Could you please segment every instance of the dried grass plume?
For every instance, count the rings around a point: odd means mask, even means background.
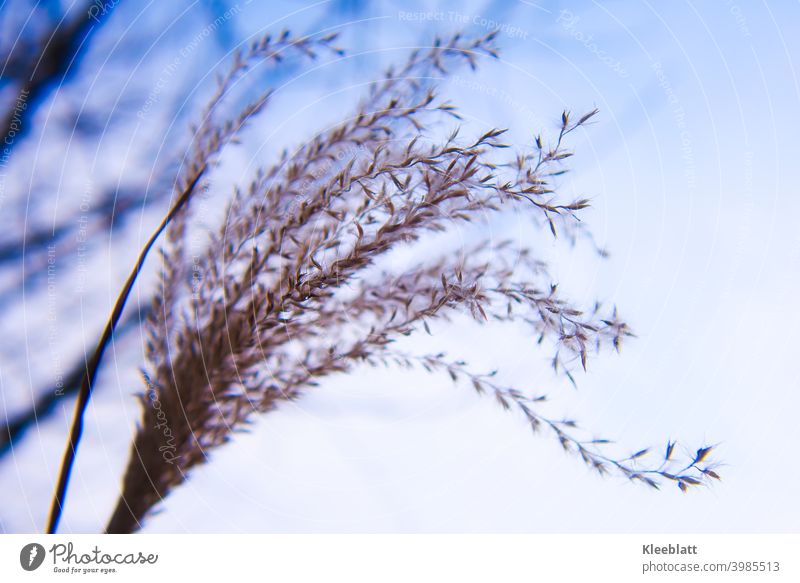
[[[608,454],[606,439],[584,439],[574,420],[549,418],[544,396],[501,384],[496,371],[478,372],[444,346],[435,353],[415,353],[395,347],[398,337],[431,331],[431,324],[464,312],[487,327],[520,322],[542,346],[553,348],[553,368],[570,377],[604,346],[618,350],[631,331],[614,308],[580,309],[563,296],[532,249],[510,241],[483,240],[459,254],[426,255],[405,272],[380,271],[380,259],[396,248],[412,245],[427,233],[447,231],[460,225],[513,210],[556,236],[583,232],[578,216],[589,203],[586,199],[564,200],[553,187],[553,176],[563,174],[569,135],[595,117],[596,110],[577,117],[564,111],[556,136],[536,138],[531,150],[509,148],[502,128],[473,133],[467,125],[440,139],[435,128],[460,115],[454,105],[439,97],[435,81],[463,64],[475,68],[481,58],[496,56],[493,33],[477,39],[457,35],[412,53],[406,62],[377,81],[356,111],[336,126],[317,135],[255,173],[247,189],[233,189],[223,220],[201,256],[190,263],[184,249],[193,211],[190,202],[170,221],[160,263],[161,278],[146,328],[147,341],[142,410],[118,502],[106,530],[111,533],[135,532],[154,508],[240,426],[284,401],[296,399],[330,375],[351,373],[357,365],[417,367],[489,396],[529,424],[534,432],[549,432],[561,446],[601,474],[614,473],[656,488],[668,481],[685,490],[717,477],[706,446],[680,460],[679,450],[671,440],[653,465],[644,462],[648,449],[620,458]],[[269,103],[269,91],[237,113],[227,116],[235,83],[256,63],[268,61],[279,67],[284,59],[338,53],[333,37],[296,39],[288,34],[264,38],[236,56],[194,131],[192,155],[176,182],[176,194],[195,189],[215,167],[223,148]],[[192,269],[203,275],[193,280]]]

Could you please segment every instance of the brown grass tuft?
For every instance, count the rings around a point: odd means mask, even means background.
[[[564,147],[567,136],[594,118],[596,110],[576,118],[564,111],[556,137],[538,137],[534,149],[514,154],[504,142],[504,129],[494,129],[469,138],[463,129],[438,142],[430,138],[440,120],[459,116],[455,106],[439,97],[430,75],[443,76],[463,62],[473,68],[482,56],[495,56],[494,33],[474,40],[458,35],[412,54],[404,65],[386,73],[351,117],[256,173],[247,189],[233,191],[224,222],[194,266],[203,277],[192,285],[183,249],[190,210],[176,210],[162,254],[162,277],[148,325],[146,389],[141,396],[143,415],[133,444],[120,498],[106,531],[116,533],[136,531],[151,510],[185,479],[194,466],[207,462],[208,451],[229,441],[233,431],[258,413],[270,411],[282,401],[296,399],[328,375],[351,372],[358,364],[416,367],[446,374],[521,416],[534,430],[547,429],[561,445],[601,474],[613,472],[656,488],[664,481],[673,481],[683,490],[718,477],[708,459],[711,448],[702,448],[684,464],[675,460],[675,444],[669,443],[660,465],[644,467],[645,449],[621,460],[606,453],[607,439],[580,439],[576,421],[545,416],[545,397],[498,384],[494,371],[483,375],[445,353],[415,354],[394,348],[398,337],[431,330],[429,323],[464,313],[485,324],[525,323],[533,337],[554,347],[553,367],[574,381],[573,370],[606,345],[619,350],[623,339],[633,335],[615,311],[602,315],[599,306],[587,313],[569,303],[549,280],[546,267],[530,249],[507,242],[484,241],[461,255],[428,256],[410,271],[376,273],[375,264],[391,250],[414,243],[423,236],[515,208],[555,235],[580,231],[579,213],[590,204],[585,199],[563,201],[551,183],[572,153]],[[193,154],[177,183],[176,192],[192,191],[214,165],[221,150],[268,103],[269,92],[226,121],[221,115],[229,90],[255,60],[278,60],[284,50],[299,49],[304,55],[331,48],[332,38],[294,40],[287,35],[255,43],[247,53],[237,55],[195,130]]]

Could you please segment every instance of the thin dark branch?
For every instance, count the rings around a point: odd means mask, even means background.
[[[116,301],[114,308],[93,355],[86,365],[86,371],[81,383],[70,433],[60,469],[58,480],[51,505],[47,528],[47,533],[52,534],[56,532],[62,512],[67,486],[83,430],[83,417],[88,406],[94,384],[104,352],[111,341],[130,293],[150,250],[166,227],[187,203],[206,170],[205,166],[200,168],[143,248],[136,263]]]

